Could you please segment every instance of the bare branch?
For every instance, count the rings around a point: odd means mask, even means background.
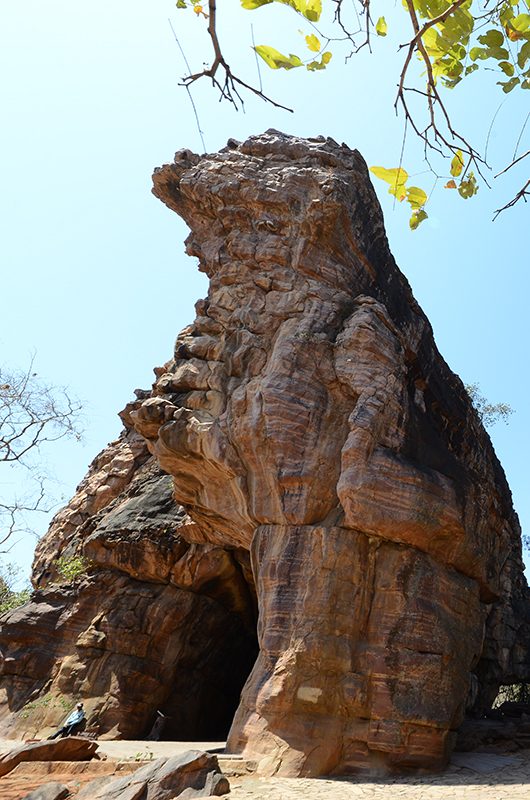
[[[204,77],[209,77],[220,93],[220,99],[226,99],[238,109],[238,102],[243,107],[243,101],[237,87],[241,87],[249,91],[275,107],[292,112],[293,110],[264,94],[261,90],[247,83],[235,75],[231,70],[223,55],[218,37],[216,25],[216,0],[209,0],[208,6],[209,10],[208,31],[214,53],[214,58],[210,66],[200,72],[189,74],[183,78],[181,85],[188,87],[196,81]],[[216,76],[220,67],[224,72],[224,77],[220,82]]]
[[[496,210],[493,217],[493,221],[496,220],[500,213],[514,206],[518,202],[523,199],[526,204],[527,200],[527,197],[530,197],[530,178],[524,185],[517,193],[512,200],[507,203],[503,206]]]
[[[0,499],[0,546],[16,533],[27,532],[31,529],[25,519],[25,513],[50,510],[45,503],[46,491],[39,464],[42,460],[42,453],[44,446],[65,437],[80,438],[80,431],[75,420],[81,406],[72,400],[64,389],[51,387],[41,382],[34,370],[32,358],[29,368],[23,372],[9,371],[0,367],[0,466],[4,465],[6,469],[25,470],[23,484],[28,490],[23,498],[15,496],[3,484]]]
[[[516,164],[525,158],[529,155],[530,155],[530,150],[529,150],[523,154],[515,159],[507,166],[502,170],[494,176],[496,178],[505,173],[510,169]]]

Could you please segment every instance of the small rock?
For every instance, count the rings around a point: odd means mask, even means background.
[[[63,800],[68,797],[70,793],[68,787],[63,784],[56,782],[49,782],[36,789],[23,797],[22,800]]]

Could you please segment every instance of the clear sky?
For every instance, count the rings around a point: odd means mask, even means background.
[[[178,83],[186,68],[167,21],[170,16],[193,68],[209,56],[202,21],[165,0],[93,0],[90,4],[66,0],[3,1],[0,10],[0,271],[0,350],[3,364],[24,368],[35,350],[37,372],[50,383],[64,385],[84,403],[84,443],[63,443],[48,451],[49,469],[57,478],[58,494],[68,500],[93,457],[120,432],[118,412],[132,396],[133,389],[151,385],[153,367],[170,358],[174,337],[194,316],[193,302],[206,293],[206,281],[183,251],[186,226],[150,194],[152,168],[171,160],[176,149],[203,150],[189,99]],[[509,425],[498,424],[490,433],[510,483],[524,530],[530,531],[527,461],[530,450],[528,348],[528,207],[522,204],[491,223],[493,209],[510,198],[524,177],[507,175],[494,193],[482,187],[476,199],[466,201],[441,189],[430,203],[429,218],[415,234],[408,230],[406,209],[393,206],[383,183],[376,186],[383,206],[391,249],[433,325],[437,344],[447,361],[466,383],[477,382],[490,401],[504,400],[516,410]],[[278,111],[254,98],[247,98],[245,113],[237,113],[205,84],[193,91],[208,152],[219,149],[229,136],[241,139],[271,127],[306,136],[325,134],[360,150],[369,164],[398,165],[403,127],[391,110],[401,56],[396,50],[404,32],[375,41],[375,57],[365,50],[346,64],[338,50],[327,71],[318,73],[261,71],[266,91],[297,110],[294,114]],[[499,168],[510,160],[527,111],[525,94],[514,92],[506,98],[478,73],[451,94],[450,104],[463,129],[482,148],[497,106],[506,99],[490,132],[490,155]],[[220,33],[237,66],[252,80],[257,80],[250,26],[253,22],[255,40],[292,53],[304,50],[298,28],[305,28],[288,7],[241,12],[237,0],[221,0]],[[410,139],[404,162],[410,172],[426,169],[416,145]],[[28,569],[34,542],[28,538],[16,546],[12,554]],[[38,534],[45,533],[48,520],[43,517],[33,520]],[[432,176],[420,175],[416,182],[430,190]],[[521,141],[520,151],[528,150],[528,133]]]

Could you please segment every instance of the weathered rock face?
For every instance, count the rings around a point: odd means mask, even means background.
[[[69,506],[59,513],[37,549],[33,576],[38,589],[29,604],[4,616],[1,632],[0,716],[2,735],[44,735],[57,726],[81,696],[88,716],[88,730],[107,737],[143,738],[157,719],[158,708],[167,716],[162,738],[217,740],[225,737],[239,699],[240,690],[256,658],[256,604],[245,552],[228,551],[211,544],[189,544],[180,534],[194,525],[172,498],[171,479],[160,471],[137,434],[128,430],[96,459]],[[79,551],[92,563],[88,574],[72,585],[62,583],[55,569],[58,556],[67,557]]]
[[[460,380],[450,371],[435,347],[431,328],[388,250],[381,213],[360,155],[327,139],[303,140],[272,132],[202,158],[185,151],[154,174],[154,193],[184,218],[191,230],[186,247],[210,278],[208,298],[197,303],[197,319],[177,339],[174,361],[159,371],[153,394],[130,417],[163,469],[175,477],[175,496],[211,543],[250,549],[258,593],[260,653],[230,732],[229,748],[261,758],[261,769],[301,775],[408,766],[438,768],[446,762],[471,686],[480,681],[478,702],[495,689],[495,679],[516,669],[516,637],[522,622],[518,607],[524,592],[520,553],[520,533],[504,474]]]
[[[178,797],[188,800],[196,798],[209,798],[225,795],[230,792],[230,783],[220,771],[216,756],[199,751],[192,750],[169,758],[161,758],[141,768],[132,774],[121,778],[106,780],[97,780],[87,785],[78,795],[80,800],[174,800]]]
[[[211,280],[208,297],[197,304],[197,319],[177,337],[174,359],[159,370],[152,394],[141,393],[122,415],[127,432],[96,460],[70,505],[58,516],[36,555],[34,577],[39,589],[31,605],[4,618],[1,668],[4,730],[21,732],[28,707],[47,696],[83,697],[93,727],[101,733],[131,737],[149,729],[156,707],[175,718],[170,735],[205,739],[226,724],[254,660],[255,590],[257,594],[259,654],[245,686],[229,735],[228,749],[259,759],[260,771],[296,775],[443,767],[467,705],[487,707],[500,683],[530,678],[528,597],[522,570],[519,527],[504,474],[464,387],[437,352],[430,326],[388,250],[381,213],[360,154],[326,139],[301,140],[272,131],[203,158],[184,150],[154,175],[154,193],[189,224],[188,251]],[[94,562],[89,578],[69,590],[53,588],[55,557],[81,550]],[[56,712],[32,720],[36,727],[56,724]]]

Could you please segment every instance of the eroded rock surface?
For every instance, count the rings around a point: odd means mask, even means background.
[[[89,760],[95,756],[98,746],[97,742],[75,736],[70,736],[53,741],[35,742],[21,745],[12,750],[0,755],[0,777],[9,774],[19,763],[37,761],[82,761]]]
[[[258,593],[260,655],[245,689],[229,738],[229,749],[261,758],[261,769],[295,775],[411,766],[433,768],[445,765],[472,686],[479,705],[493,691],[500,675],[528,671],[527,653],[516,645],[524,595],[519,528],[505,476],[460,379],[451,372],[437,350],[429,324],[389,252],[380,210],[360,154],[326,139],[300,140],[273,131],[201,158],[183,150],[154,176],[154,194],[184,218],[191,230],[186,249],[210,279],[209,297],[197,304],[197,318],[177,339],[174,361],[159,371],[153,394],[130,417],[164,470],[175,476],[175,496],[210,542],[250,549]]]
[[[203,752],[190,750],[186,753],[171,757],[158,759],[125,777],[89,783],[78,795],[79,800],[175,800],[178,796],[184,800],[221,796],[230,793],[230,783],[220,771],[216,756]]]
[[[247,552],[228,551],[211,544],[190,544],[181,534],[194,524],[172,498],[171,479],[160,471],[139,436],[129,429],[97,457],[70,504],[55,517],[49,532],[38,546],[33,569],[37,590],[28,604],[3,616],[0,639],[0,720],[2,736],[43,736],[55,729],[80,697],[84,700],[89,732],[108,738],[142,738],[149,733],[161,710],[165,716],[161,738],[212,740],[224,739],[239,699],[240,691],[256,657],[256,605]],[[70,585],[56,571],[58,557],[67,558],[82,553],[91,568]]]
[[[58,515],[37,553],[33,577],[39,588],[30,605],[3,618],[0,711],[4,732],[22,731],[28,707],[35,727],[56,724],[57,716],[38,707],[43,697],[83,698],[96,732],[131,737],[147,730],[157,707],[175,718],[173,736],[190,730],[204,741],[210,720],[226,720],[254,660],[255,590],[257,594],[259,654],[244,689],[229,735],[228,749],[258,760],[261,773],[296,775],[441,768],[446,763],[466,706],[479,711],[490,704],[500,684],[530,678],[528,593],[522,570],[520,532],[504,473],[460,379],[452,373],[437,350],[430,325],[388,250],[381,213],[360,154],[325,138],[303,140],[271,131],[203,158],[184,150],[154,174],[154,193],[184,218],[191,230],[186,248],[210,279],[209,297],[196,303],[197,319],[178,336],[173,360],[155,370],[156,384],[124,410],[125,434],[97,458],[70,505]],[[69,589],[54,585],[56,556],[80,552],[94,564],[87,578]]]

